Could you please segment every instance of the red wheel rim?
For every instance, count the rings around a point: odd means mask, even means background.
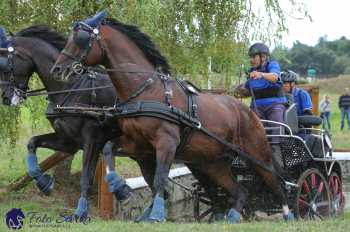
[[[322,176],[317,172],[313,172],[312,170],[306,174],[304,178],[301,180],[300,189],[297,201],[297,208],[299,217],[306,219],[316,219],[316,220],[325,218],[330,215],[330,202],[329,191],[326,185],[328,184]]]
[[[344,208],[345,204],[345,197],[343,192],[342,183],[340,178],[336,173],[332,173],[330,177],[329,178],[329,185],[332,203],[332,212],[334,216],[337,216],[343,213]]]

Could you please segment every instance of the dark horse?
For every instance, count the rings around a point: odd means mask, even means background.
[[[188,105],[188,97],[177,81],[171,80],[169,66],[166,60],[159,52],[148,36],[139,31],[135,26],[125,25],[113,19],[106,18],[106,12],[102,12],[81,22],[76,23],[65,47],[58,58],[52,70],[58,77],[63,78],[79,63],[90,66],[100,64],[105,66],[117,91],[118,97],[123,102],[136,102],[142,100],[166,103],[187,113]],[[229,208],[226,216],[228,221],[234,223],[239,221],[246,197],[245,190],[234,180],[231,168],[231,164],[225,157],[226,146],[205,134],[199,129],[194,133],[181,153],[176,151],[181,141],[181,127],[175,123],[152,117],[140,116],[120,118],[114,122],[121,128],[123,135],[122,145],[125,151],[148,162],[151,175],[144,177],[153,191],[154,197],[152,205],[147,208],[140,219],[151,221],[165,221],[164,204],[165,188],[170,167],[174,159],[184,161],[204,186],[220,186],[230,195]],[[288,208],[286,196],[282,188],[282,184],[273,170],[271,150],[266,138],[265,131],[258,117],[248,108],[232,97],[225,95],[206,94],[200,93],[197,97],[197,111],[202,127],[228,142],[236,145],[252,159],[271,167],[270,171],[252,162],[252,166],[276,195],[282,204],[285,217],[292,214]]]
[[[52,177],[42,173],[37,163],[36,150],[40,147],[52,149],[72,154],[76,153],[79,149],[83,149],[83,169],[81,181],[81,197],[75,214],[80,217],[87,215],[87,195],[92,183],[99,155],[106,142],[120,135],[120,131],[116,124],[81,115],[72,116],[59,113],[53,113],[53,108],[58,105],[67,106],[114,106],[116,97],[116,93],[108,76],[100,73],[76,75],[72,78],[77,82],[64,83],[53,78],[49,71],[67,40],[60,34],[43,25],[28,27],[19,32],[9,40],[3,41],[0,56],[0,71],[2,75],[3,102],[9,105],[19,103],[18,99],[25,97],[30,77],[35,71],[41,80],[48,94],[49,104],[47,110],[47,117],[55,132],[32,137],[28,144],[27,166],[29,175],[35,178],[41,191],[48,193],[53,183]],[[130,189],[125,183],[115,172],[111,157],[111,142],[104,147],[104,157],[108,165],[109,172],[106,178],[110,185],[110,191],[114,193],[119,201],[130,197]],[[87,91],[78,91],[83,88],[91,88]],[[97,90],[91,90],[94,86]],[[74,90],[79,92],[69,92]]]

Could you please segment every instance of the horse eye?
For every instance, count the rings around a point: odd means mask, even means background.
[[[89,45],[90,39],[90,33],[87,32],[83,30],[80,30],[75,34],[74,39],[74,40],[76,44],[79,48],[85,48]]]

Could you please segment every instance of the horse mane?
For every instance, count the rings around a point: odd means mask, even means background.
[[[160,52],[154,43],[149,36],[142,32],[140,30],[137,26],[124,24],[112,18],[108,18],[104,20],[104,24],[110,26],[116,30],[117,30],[128,36],[142,51],[146,57],[156,68],[160,68],[163,73],[167,74],[171,74],[170,67],[166,59]]]
[[[23,29],[16,34],[15,36],[22,37],[31,37],[35,38],[40,39],[50,44],[56,48],[60,51],[64,48],[67,40],[64,36],[57,32],[52,29],[46,25],[35,25],[27,28]]]

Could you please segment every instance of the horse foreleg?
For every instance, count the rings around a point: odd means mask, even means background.
[[[155,156],[151,155],[141,159],[135,159],[138,164],[141,170],[143,176],[146,182],[150,188],[152,192],[153,197],[157,194],[153,185],[154,181],[154,177],[156,168],[156,163]],[[147,221],[149,217],[152,210],[153,205],[153,201],[152,204],[144,210],[142,215],[141,215],[135,219],[136,222]]]
[[[81,196],[78,203],[78,206],[74,214],[78,219],[83,220],[87,217],[88,211],[88,203],[87,196],[93,181],[96,168],[98,159],[98,155],[102,148],[104,144],[94,139],[91,138],[86,141],[84,145],[83,158],[83,165],[82,174],[80,182],[81,188]]]
[[[103,149],[103,157],[106,164],[106,174],[105,180],[109,185],[109,190],[110,192],[115,194],[117,200],[122,201],[126,201],[126,200],[131,198],[133,194],[131,189],[126,183],[124,179],[120,176],[119,176],[115,170],[115,166],[113,156],[113,148],[115,145],[112,141],[108,141],[105,145]]]
[[[154,179],[153,183],[153,187],[155,192],[155,195],[153,201],[152,209],[149,216],[147,221],[155,222],[153,221],[164,222],[165,220],[165,201],[164,203],[165,190],[171,165],[173,162],[176,150],[179,143],[179,139],[174,136],[170,136],[164,133],[155,143],[156,153],[156,167]]]
[[[28,152],[27,157],[27,167],[28,175],[34,178],[40,191],[48,195],[53,187],[53,182],[54,182],[53,178],[49,175],[43,173],[38,164],[37,156],[36,151],[38,147],[42,147],[60,151],[68,153],[73,154],[77,151],[76,145],[71,143],[71,142],[61,138],[58,134],[54,133],[49,133],[51,134],[46,134],[32,137],[28,143],[27,148]]]

